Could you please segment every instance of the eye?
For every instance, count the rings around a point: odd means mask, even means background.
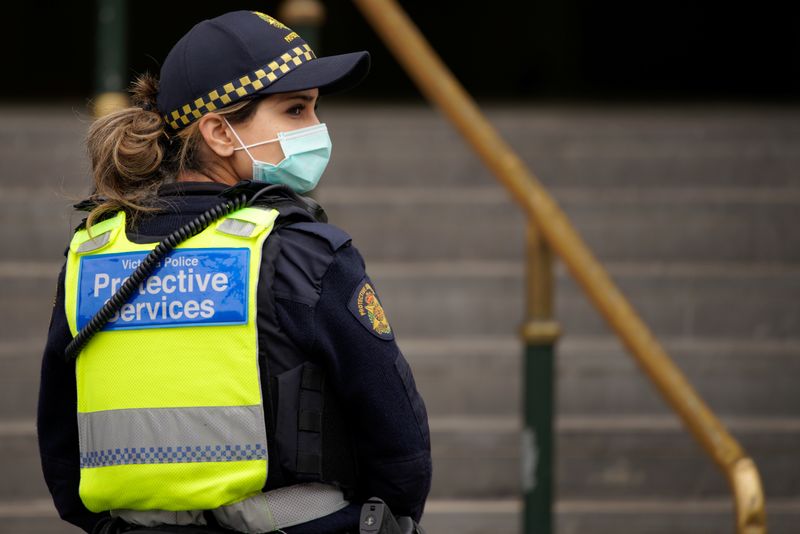
[[[297,117],[300,116],[305,109],[306,106],[303,104],[298,104],[291,107],[286,111],[289,115]]]

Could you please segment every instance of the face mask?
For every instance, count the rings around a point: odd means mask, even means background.
[[[248,145],[244,144],[236,132],[226,120],[228,125],[236,138],[242,146],[234,150],[244,150],[253,162],[253,180],[276,184],[283,184],[288,186],[297,193],[305,193],[315,188],[319,181],[329,161],[332,145],[327,128],[324,123],[304,128],[278,133],[277,138]],[[285,157],[277,165],[255,159],[248,149],[273,142],[279,142]]]

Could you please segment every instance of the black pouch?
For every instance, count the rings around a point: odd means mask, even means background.
[[[352,499],[357,479],[357,465],[355,451],[347,424],[347,418],[331,388],[326,388],[324,372],[321,367],[311,362],[304,363],[276,376],[273,381],[276,392],[275,440],[280,464],[288,484],[317,481],[337,486],[344,492],[346,500]]]
[[[276,438],[281,467],[287,472],[294,474],[297,481],[316,481],[322,479],[322,428],[323,406],[323,374],[317,366],[308,361],[301,365],[277,376],[278,402],[276,420]]]

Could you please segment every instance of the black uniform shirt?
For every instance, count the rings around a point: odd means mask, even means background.
[[[392,333],[354,312],[354,308],[366,285],[372,286],[366,274],[363,260],[345,232],[329,224],[304,222],[281,227],[269,239],[281,238],[280,253],[275,262],[274,288],[258,288],[273,291],[279,324],[288,337],[307,354],[315,354],[326,368],[326,383],[333,387],[349,420],[354,439],[359,470],[359,492],[363,497],[378,496],[384,499],[396,515],[410,515],[419,520],[430,487],[431,467],[429,432],[424,404],[416,389],[409,367],[397,346]],[[71,339],[64,308],[64,272],[62,268],[43,359],[37,425],[43,472],[60,517],[88,531],[107,515],[89,512],[79,499],[79,450],[76,417],[76,391],[74,363],[65,363],[64,350]],[[218,194],[225,186],[208,183],[165,185],[160,194],[169,200],[166,212],[141,219],[135,233],[160,239],[220,201]],[[305,524],[283,529],[288,533],[330,533],[356,529],[360,505],[354,503],[341,511]]]

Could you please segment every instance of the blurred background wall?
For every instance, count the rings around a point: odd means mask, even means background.
[[[664,3],[534,0],[525,2],[401,2],[466,88],[476,97],[495,125],[548,187],[690,380],[757,462],[764,480],[771,532],[796,532],[800,515],[800,207],[800,18],[776,3],[671,2]],[[316,50],[323,55],[368,48],[373,56],[373,72],[361,87],[349,94],[322,99],[319,117],[329,125],[336,148],[318,196],[334,223],[350,232],[364,256],[430,411],[435,479],[424,523],[431,533],[519,531],[521,343],[517,333],[524,310],[524,217],[442,116],[428,106],[350,2],[325,2],[327,18]],[[19,3],[4,4],[2,83],[0,87],[0,215],[0,457],[0,533],[75,533],[55,517],[39,468],[34,425],[39,363],[62,253],[80,217],[69,206],[90,191],[89,170],[82,143],[91,115],[87,106],[95,91],[95,3]],[[731,502],[722,476],[680,426],[561,266],[557,270],[557,317],[564,329],[557,360],[556,532],[716,533],[733,531]],[[237,8],[277,13],[278,2],[162,2],[130,1],[127,15],[128,79],[145,70],[156,72],[171,45],[197,21]]]
[[[482,100],[564,98],[626,100],[679,99],[796,100],[800,89],[799,18],[779,3],[753,4],[707,0],[648,3],[625,0],[603,3],[574,0],[549,0],[478,2],[405,0],[401,3],[468,90]],[[40,83],[2,84],[0,98],[15,100],[83,99],[94,90],[95,2],[13,2],[3,8],[8,25],[0,39],[4,49],[3,75],[8,82],[34,76]],[[215,1],[172,2],[141,0],[130,4],[128,46],[129,74],[158,69],[161,61],[177,39],[200,20],[217,15],[221,10],[254,9],[277,13],[278,1],[224,2],[224,7]],[[356,100],[418,99],[417,92],[350,1],[336,0],[325,2],[327,17],[322,33],[320,50],[329,53],[368,48],[374,56],[374,68],[367,82],[349,95]]]

